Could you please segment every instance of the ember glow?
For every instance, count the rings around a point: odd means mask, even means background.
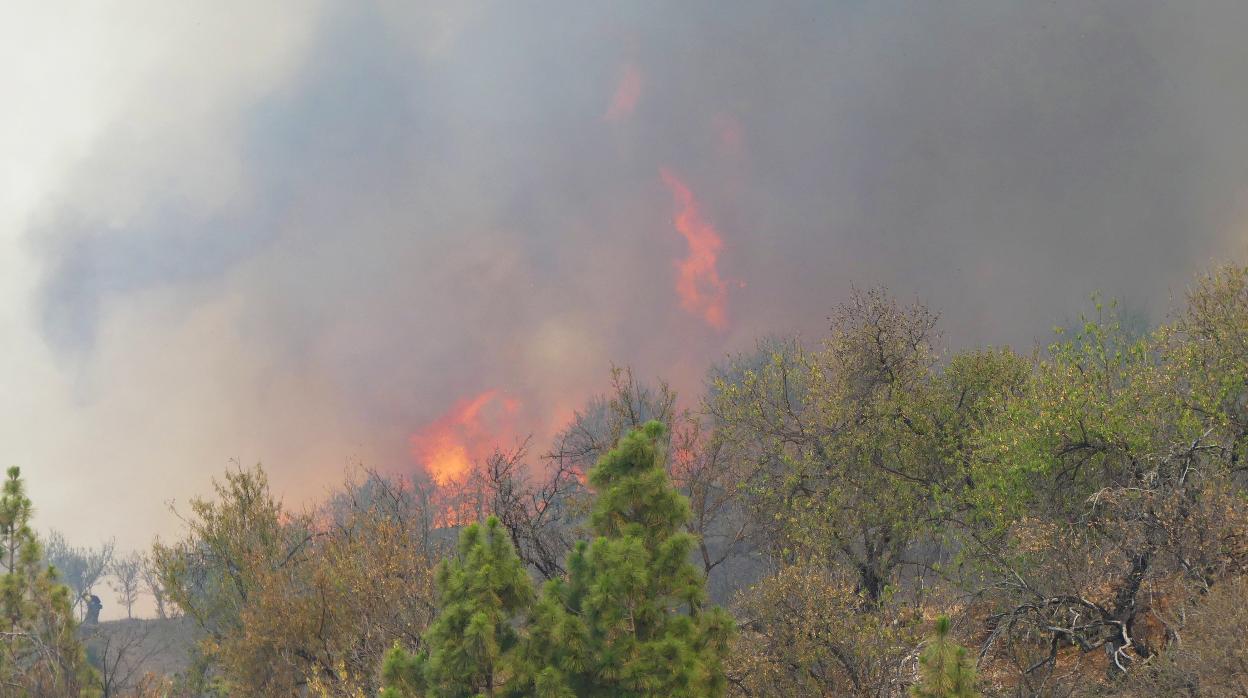
[[[626,64],[623,68],[610,104],[604,116],[604,120],[611,122],[624,120],[631,116],[636,107],[641,95],[642,85],[642,78],[640,70],[634,64]]]
[[[683,309],[702,318],[710,326],[721,331],[727,327],[726,304],[727,298],[726,285],[720,276],[717,266],[718,256],[722,246],[722,240],[715,228],[703,218],[697,202],[688,186],[669,169],[663,168],[660,174],[675,200],[678,209],[674,219],[675,228],[684,238],[688,246],[688,256],[679,262],[676,289]]]
[[[441,485],[462,481],[475,463],[484,459],[500,440],[501,436],[511,431],[512,420],[519,408],[519,402],[496,390],[489,390],[472,397],[463,399],[454,404],[446,413],[410,437],[412,457],[429,475],[434,481]]]

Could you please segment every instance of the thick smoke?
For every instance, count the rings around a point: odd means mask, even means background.
[[[46,341],[76,385],[66,430],[109,411],[111,430],[96,421],[43,469],[112,472],[116,505],[97,510],[103,520],[193,492],[232,455],[265,460],[294,499],[318,494],[356,456],[388,470],[410,467],[410,436],[466,398],[494,390],[518,400],[522,431],[545,433],[605,382],[610,360],[671,379],[693,401],[708,363],[769,333],[820,333],[830,308],[854,285],[886,284],[904,296],[921,296],[941,312],[951,344],[1010,343],[1026,348],[1082,309],[1093,290],[1117,296],[1157,321],[1193,272],[1241,251],[1242,192],[1248,191],[1246,4],[1231,2],[714,2],[694,3],[463,3],[440,13],[367,3],[338,4],[272,49],[261,31],[239,46],[234,28],[254,21],[244,14],[204,27],[209,37],[179,52],[160,85],[141,90],[47,198],[26,234],[43,275],[31,311]],[[722,292],[722,324],[683,307],[676,284],[691,250],[673,222],[679,212],[661,172],[677,173],[722,241],[712,278]]]

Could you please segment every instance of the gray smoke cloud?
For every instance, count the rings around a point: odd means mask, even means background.
[[[611,360],[669,378],[693,400],[708,363],[769,333],[820,334],[830,309],[852,286],[882,283],[939,309],[950,344],[1009,343],[1026,349],[1084,308],[1093,290],[1120,297],[1156,321],[1196,271],[1241,253],[1248,147],[1245,135],[1248,5],[1235,2],[716,2],[675,3],[464,3],[449,11],[354,3],[321,9],[273,70],[243,80],[237,54],[266,53],[263,35],[242,46],[230,39],[245,13],[225,20],[155,88],[140,91],[44,200],[25,235],[42,275],[30,307],[45,342],[74,381],[74,405],[85,415],[123,391],[133,420],[157,419],[166,438],[152,445],[149,428],[121,427],[59,454],[50,467],[79,472],[79,453],[104,451],[130,484],[110,491],[120,504],[187,495],[230,455],[265,459],[291,496],[313,496],[354,456],[394,470],[408,467],[408,436],[464,397],[497,388],[522,402],[519,432],[551,433],[562,416],[604,385]],[[675,289],[676,264],[687,252],[671,221],[677,209],[658,172],[665,167],[679,174],[723,239],[719,270],[727,284],[728,329],[719,332],[681,308]],[[632,72],[638,99],[629,109],[611,111],[620,80]]]

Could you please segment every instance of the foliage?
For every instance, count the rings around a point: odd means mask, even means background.
[[[740,593],[734,608],[740,630],[734,641],[728,664],[729,678],[735,693],[752,696],[784,696],[827,695],[867,698],[901,697],[909,681],[917,638],[918,615],[911,610],[890,604],[874,610],[853,583],[818,566],[809,564],[786,567]]]
[[[679,415],[676,405],[676,395],[669,385],[661,381],[654,388],[638,381],[629,367],[611,366],[611,389],[607,394],[594,397],[582,409],[575,413],[570,423],[556,436],[554,446],[546,457],[561,466],[585,474],[628,433],[640,428],[651,420],[659,422],[670,428]]]
[[[1026,366],[1011,352],[989,350],[953,358],[944,374],[935,370],[940,356],[935,315],[920,303],[904,308],[881,289],[855,293],[833,318],[832,334],[820,351],[808,352],[796,343],[773,343],[763,360],[745,358],[744,367],[721,370],[707,407],[734,452],[749,505],[767,528],[767,545],[773,558],[792,565],[814,557],[856,573],[858,589],[873,603],[881,602],[917,544],[932,541],[941,513],[951,506],[968,481],[971,435],[997,406],[988,396],[1009,395],[1026,377]]]
[[[498,519],[491,516],[484,525],[472,524],[461,533],[458,556],[443,562],[438,570],[439,613],[424,636],[425,647],[414,656],[396,645],[387,656],[382,670],[386,688],[381,694],[386,698],[423,695],[432,698],[466,698],[472,696],[496,696],[511,674],[513,654],[520,637],[516,627],[520,614],[528,609],[533,597],[532,583]]]
[[[99,674],[100,687],[105,698],[116,696],[136,697],[156,694],[156,689],[166,683],[146,670],[155,657],[167,651],[169,638],[158,625],[159,621],[128,619],[127,620],[96,624],[85,628],[84,639],[88,658]],[[159,695],[171,696],[175,694],[170,690]]]
[[[45,562],[57,569],[61,579],[72,591],[72,603],[75,611],[85,611],[86,600],[91,596],[95,587],[108,572],[115,553],[115,544],[111,540],[103,542],[97,547],[74,547],[67,542],[63,535],[56,531],[51,531],[48,536],[44,548]]]
[[[118,602],[126,608],[127,618],[133,618],[133,606],[137,601],[140,593],[141,575],[143,564],[142,556],[136,553],[114,559],[109,568],[112,573],[114,580],[111,586],[116,593]]]
[[[1243,581],[1248,574],[1248,268],[1227,267],[1197,281],[1177,314],[1156,328],[1098,301],[1091,316],[1030,357],[1000,348],[943,350],[936,315],[921,304],[903,305],[882,289],[854,293],[833,315],[830,335],[819,345],[772,339],[716,368],[701,413],[680,409],[669,386],[646,387],[626,369],[613,369],[611,393],[591,401],[557,437],[543,470],[527,468],[525,446],[495,454],[456,492],[422,490],[372,476],[317,510],[293,513],[272,498],[261,470],[230,472],[213,501],[193,501],[184,540],[155,546],[152,559],[167,608],[183,610],[206,631],[198,690],[233,695],[375,696],[382,663],[392,695],[838,695],[872,697],[987,695],[1228,695],[1244,691]],[[436,524],[487,516],[498,518],[466,530],[459,554],[433,573],[442,551]],[[954,611],[925,642],[919,628],[936,608]],[[709,587],[732,604],[738,623],[707,601]],[[526,590],[525,568],[546,581],[536,598]],[[954,644],[950,624],[968,646]]]
[[[161,582],[159,570],[154,563],[150,554],[142,554],[140,558],[139,576],[142,585],[154,601],[158,618],[165,619],[177,617],[181,614],[176,607],[169,599],[163,583]]]
[[[1238,577],[1217,585],[1206,596],[1193,600],[1176,621],[1176,640],[1148,664],[1130,676],[1116,694],[1122,698],[1143,698],[1162,695],[1186,697],[1248,695],[1248,645],[1243,640],[1244,629],[1248,621],[1248,606],[1243,602],[1248,596],[1248,578]]]
[[[975,689],[976,673],[967,649],[951,641],[949,636],[950,622],[948,617],[942,616],[936,622],[935,635],[919,657],[920,671],[920,681],[910,690],[913,698],[975,698],[979,695]]]
[[[652,421],[624,437],[590,472],[589,478],[598,495],[590,518],[595,540],[578,544],[568,560],[569,577],[548,582],[531,618],[527,640],[520,646],[518,674],[508,690],[521,695],[560,696],[639,695],[704,696],[723,695],[726,686],[721,664],[732,632],[732,620],[719,608],[706,608],[703,576],[688,562],[695,542],[682,528],[690,516],[687,500],[673,489],[663,469],[658,447],[666,431],[661,423]]]
[[[58,581],[56,570],[42,563],[42,549],[31,528],[32,502],[26,495],[19,468],[10,467],[0,497],[0,560],[4,573],[0,578],[0,685],[5,686],[5,694],[17,697],[66,696],[98,696],[98,678],[87,662],[84,649],[77,636],[69,589]]]
[[[753,519],[745,515],[737,496],[737,481],[726,445],[698,414],[676,407],[676,393],[662,380],[652,387],[636,379],[630,368],[612,366],[609,393],[592,398],[556,437],[554,447],[543,456],[545,467],[531,468],[524,461],[528,443],[509,451],[497,450],[476,468],[469,484],[478,491],[477,516],[496,515],[509,533],[521,559],[544,581],[566,575],[564,564],[576,541],[587,535],[586,525],[592,497],[585,485],[587,469],[626,434],[653,419],[666,425],[664,444],[672,455],[665,463],[673,483],[690,501],[692,516],[686,527],[694,534],[707,583],[721,590],[730,588],[729,568],[750,554],[747,543],[754,533]]]
[[[473,473],[483,501],[480,510],[496,517],[508,533],[514,546],[522,561],[544,579],[551,579],[566,573],[563,565],[576,537],[581,533],[588,494],[580,481],[584,473],[570,461],[552,457],[553,469],[542,478],[534,478],[523,461],[527,451],[522,447],[510,452],[496,451]]]
[[[979,573],[993,580],[983,597],[994,608],[987,618],[991,658],[1014,666],[1019,681],[1033,691],[1055,691],[1080,664],[1095,660],[1094,650],[1106,650],[1108,675],[1126,673],[1150,660],[1167,642],[1167,629],[1156,600],[1184,594],[1183,588],[1208,588],[1217,578],[1243,570],[1248,558],[1242,539],[1248,530],[1248,510],[1232,474],[1239,434],[1209,398],[1188,336],[1176,329],[1199,321],[1199,301],[1178,324],[1137,340],[1122,332],[1113,307],[1098,306],[1099,315],[1068,339],[1053,345],[1022,395],[1010,400],[997,422],[983,431],[971,500],[983,525],[968,551]],[[1204,342],[1197,353],[1203,355],[1212,349]]]
[[[330,695],[377,692],[376,668],[395,641],[416,645],[432,613],[432,582],[437,550],[430,538],[431,516],[418,493],[406,484],[371,475],[363,485],[350,483],[324,512],[291,513],[273,498],[262,468],[228,472],[224,483],[216,483],[217,500],[193,500],[184,539],[171,544],[157,543],[151,555],[169,599],[206,633],[197,679],[192,681],[192,690],[207,691],[214,685],[230,695],[294,695],[313,681]]]

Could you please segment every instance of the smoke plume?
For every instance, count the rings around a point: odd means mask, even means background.
[[[1248,148],[1245,136],[1248,4],[1216,1],[1002,2],[998,0],[767,3],[708,1],[673,3],[334,3],[286,12],[245,4],[105,17],[101,37],[62,58],[86,70],[100,60],[101,104],[79,143],[60,154],[2,252],[27,271],[1,319],[20,329],[24,406],[12,407],[10,434],[49,522],[76,538],[115,525],[125,545],[172,526],[161,503],[200,492],[231,457],[263,461],[292,503],[321,495],[357,459],[387,470],[413,471],[423,459],[453,473],[477,453],[493,419],[504,439],[547,434],[606,382],[611,361],[672,380],[687,402],[696,401],[708,363],[774,332],[820,336],[830,309],[854,285],[886,284],[904,298],[920,296],[941,312],[949,344],[1010,343],[1025,349],[1086,307],[1087,294],[1099,289],[1158,321],[1195,271],[1242,252]]]

